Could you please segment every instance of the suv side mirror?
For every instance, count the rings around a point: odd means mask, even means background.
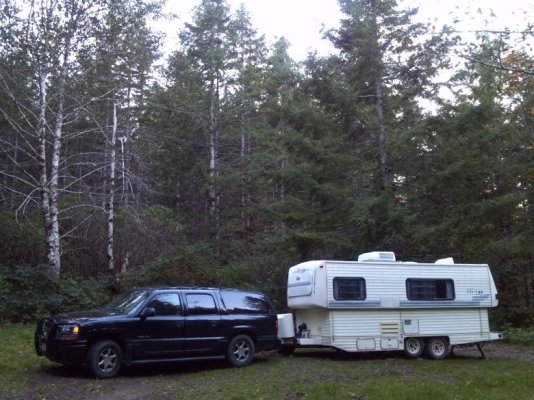
[[[141,318],[144,319],[148,317],[151,317],[156,316],[156,312],[155,308],[151,307],[147,307],[145,308],[144,308],[140,315]]]

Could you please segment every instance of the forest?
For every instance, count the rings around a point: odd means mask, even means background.
[[[225,0],[200,0],[169,56],[164,58],[163,38],[151,22],[162,18],[162,0],[0,0],[0,322],[32,321],[41,314],[98,306],[128,287],[154,285],[205,285],[254,288],[269,294],[279,311],[285,310],[286,273],[290,266],[309,259],[353,259],[363,252],[377,250],[395,251],[398,260],[431,261],[449,256],[462,263],[489,263],[500,292],[500,305],[492,320],[500,326],[534,327],[534,31],[530,20],[520,31],[472,31],[470,42],[454,27],[415,22],[417,11],[392,0],[338,0],[343,16],[338,26],[323,32],[337,52],[326,57],[312,52],[304,61],[295,62],[288,54],[289,43],[283,36],[271,44],[254,28],[245,5],[233,11]]]

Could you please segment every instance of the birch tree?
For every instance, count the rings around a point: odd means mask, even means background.
[[[70,80],[80,73],[75,62],[76,54],[90,35],[92,20],[101,5],[97,2],[90,3],[76,0],[43,0],[39,1],[22,2],[22,11],[18,13],[3,14],[2,19],[10,18],[14,23],[9,26],[13,39],[9,52],[24,60],[26,69],[8,70],[1,70],[2,91],[17,105],[15,114],[3,108],[2,113],[26,145],[27,156],[34,160],[39,169],[35,176],[26,170],[26,182],[31,189],[22,203],[24,205],[37,200],[33,196],[36,192],[40,195],[38,201],[42,216],[46,240],[46,257],[53,276],[58,280],[61,269],[60,216],[59,202],[62,147],[64,140],[64,127],[75,115],[75,107],[71,103],[67,104],[67,88]],[[20,87],[18,80],[22,75],[28,86]],[[16,179],[21,180],[23,175],[18,175]]]
[[[113,105],[113,114],[112,119],[113,119],[110,143],[109,177],[109,193],[107,214],[108,213],[107,219],[108,225],[107,246],[108,268],[110,271],[114,271],[115,266],[114,257],[114,219],[115,185],[116,157],[117,126],[117,110],[115,102]]]
[[[99,99],[90,103],[87,108],[98,130],[103,142],[96,141],[95,146],[100,147],[103,168],[101,180],[96,180],[93,189],[97,194],[100,186],[102,203],[107,216],[107,238],[106,249],[108,269],[111,273],[115,272],[116,249],[114,237],[116,233],[115,224],[115,208],[128,212],[136,213],[136,209],[141,202],[140,197],[144,184],[142,174],[130,160],[140,158],[135,152],[136,142],[137,119],[145,104],[147,85],[151,72],[152,65],[158,54],[158,36],[147,27],[147,19],[159,16],[160,5],[155,3],[127,0],[116,0],[109,3],[104,13],[99,31],[95,33],[97,49],[84,55],[82,63],[88,71],[86,78],[91,84],[83,88],[92,99]],[[132,249],[121,249],[118,255],[120,259],[127,259]],[[88,137],[89,141],[94,142],[94,138]]]
[[[107,213],[108,243],[103,253],[108,254],[108,268],[112,268],[114,259],[109,253],[113,245],[113,226],[116,174],[116,143],[119,139],[123,145],[132,138],[135,126],[133,110],[142,105],[142,91],[156,53],[157,40],[146,27],[145,20],[150,13],[157,13],[158,5],[136,1],[30,0],[11,3],[0,11],[2,37],[11,38],[1,47],[3,58],[0,73],[0,89],[9,102],[0,104],[0,111],[15,135],[16,140],[1,139],[3,155],[16,154],[19,160],[10,159],[16,172],[0,172],[3,176],[17,182],[17,186],[10,185],[19,197],[18,213],[36,207],[41,211],[46,241],[46,258],[54,277],[58,280],[61,272],[61,256],[65,239],[80,240],[73,235],[101,210]],[[133,187],[131,175],[122,167],[122,187]],[[124,127],[120,132],[115,110],[121,104]],[[100,115],[101,104],[107,104],[107,111]],[[108,65],[106,73],[102,74],[102,65]]]

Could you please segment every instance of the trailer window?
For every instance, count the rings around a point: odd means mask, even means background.
[[[408,300],[420,301],[423,300],[427,301],[454,300],[455,296],[453,279],[407,279],[406,282],[407,296]]]
[[[333,279],[334,298],[337,300],[366,300],[366,293],[365,280],[362,278],[340,278],[338,277]]]

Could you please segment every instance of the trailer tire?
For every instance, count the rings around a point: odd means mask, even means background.
[[[449,355],[451,351],[451,347],[449,342],[447,338],[439,337],[429,339],[426,345],[426,353],[431,359],[438,360],[445,358]]]
[[[422,339],[415,337],[406,338],[404,344],[404,351],[405,355],[409,358],[413,358],[414,359],[420,357],[423,353],[425,345]]]

